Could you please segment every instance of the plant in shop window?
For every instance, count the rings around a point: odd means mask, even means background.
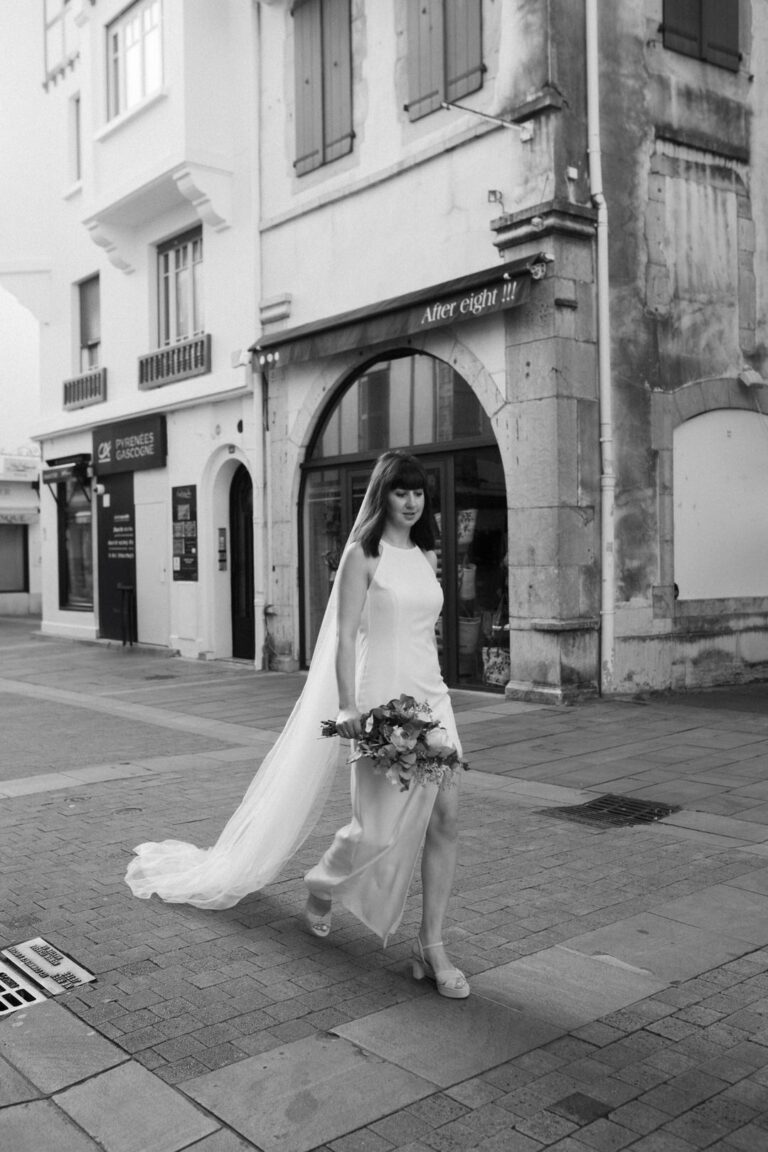
[[[490,622],[490,631],[489,644],[482,646],[483,679],[485,683],[502,686],[509,681],[511,673],[509,612],[506,582],[507,556],[505,552],[501,567],[504,582],[497,605]]]

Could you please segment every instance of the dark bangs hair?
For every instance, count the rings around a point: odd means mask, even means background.
[[[400,450],[391,450],[380,456],[373,470],[360,512],[358,524],[354,532],[354,539],[360,543],[366,556],[378,556],[382,534],[386,520],[387,498],[390,492],[399,488],[410,490],[421,489],[424,494],[424,508],[421,516],[411,529],[411,540],[425,552],[435,548],[436,533],[426,473],[420,461],[415,457]]]

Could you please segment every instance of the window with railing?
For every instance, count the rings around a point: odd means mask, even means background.
[[[202,334],[204,330],[202,278],[203,242],[201,229],[195,229],[158,247],[158,344],[164,347]]]
[[[108,105],[110,119],[130,109],[162,87],[162,17],[161,0],[138,0],[107,27],[108,75]]]
[[[203,244],[202,229],[196,228],[159,245],[157,251],[157,321],[158,349],[139,358],[139,388],[149,389],[190,377],[209,373],[211,364],[210,337],[204,330],[203,303]]]
[[[75,21],[75,4],[70,0],[44,0],[44,44],[46,85],[49,80],[55,80],[67,67],[72,65],[77,57],[79,48],[78,31]]]

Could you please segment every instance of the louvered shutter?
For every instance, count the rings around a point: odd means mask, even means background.
[[[701,0],[664,0],[663,16],[664,46],[671,50],[697,58],[701,57]]]
[[[409,95],[408,110],[410,119],[415,120],[439,108],[444,97],[443,54],[444,35],[443,0],[407,0],[407,46],[409,73]]]
[[[702,0],[703,5],[702,22],[702,56],[709,62],[737,72],[740,64],[739,41],[739,0]]]
[[[298,176],[323,164],[323,114],[322,67],[321,0],[297,0],[293,8],[294,26],[296,110],[296,158],[294,166]]]
[[[445,0],[445,92],[447,101],[454,101],[481,88],[483,79],[481,0]]]
[[[322,24],[323,42],[322,57],[324,162],[330,162],[351,151],[353,138],[352,121],[351,73],[350,0],[323,0]]]

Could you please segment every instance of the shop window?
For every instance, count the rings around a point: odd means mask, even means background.
[[[352,118],[350,0],[296,0],[292,12],[294,20],[296,109],[296,157],[294,164],[297,175],[302,175],[351,152],[353,139]]]
[[[448,364],[428,356],[405,356],[396,359],[377,362],[365,371],[344,394],[328,416],[312,454],[314,459],[381,451],[393,445],[405,447],[492,437],[490,422],[470,387]]]
[[[93,564],[91,504],[79,482],[71,479],[57,484],[60,608],[84,611],[93,609]]]
[[[374,362],[331,403],[304,467],[303,514],[303,656],[310,659],[346,539],[360,506],[377,455],[389,448],[405,448],[419,456],[425,467],[436,523],[437,572],[444,591],[444,608],[436,628],[436,642],[443,673],[448,684],[500,690],[509,678],[510,661],[507,595],[507,527],[506,482],[500,454],[489,419],[468,383],[448,364],[422,353]]]
[[[55,78],[64,71],[67,66],[73,63],[77,55],[78,44],[77,29],[75,23],[75,4],[70,0],[45,0],[44,11],[45,28],[44,33],[45,67],[46,81]]]
[[[108,102],[110,119],[135,106],[162,87],[162,41],[161,0],[138,0],[107,27],[108,73]]]
[[[163,347],[201,335],[204,331],[202,279],[203,245],[201,229],[196,229],[158,247],[158,346]]]
[[[78,287],[79,305],[80,372],[86,372],[99,367],[100,357],[100,277],[96,275],[80,283]]]
[[[28,557],[27,526],[18,524],[0,524],[0,593],[28,592],[29,588],[28,579]]]
[[[739,0],[664,0],[663,17],[664,48],[734,71],[738,71],[740,62],[739,41]]]
[[[408,4],[407,44],[408,60],[409,98],[407,109],[411,120],[416,120],[440,108],[443,102],[453,102],[479,89],[483,81],[481,0],[416,0]]]

